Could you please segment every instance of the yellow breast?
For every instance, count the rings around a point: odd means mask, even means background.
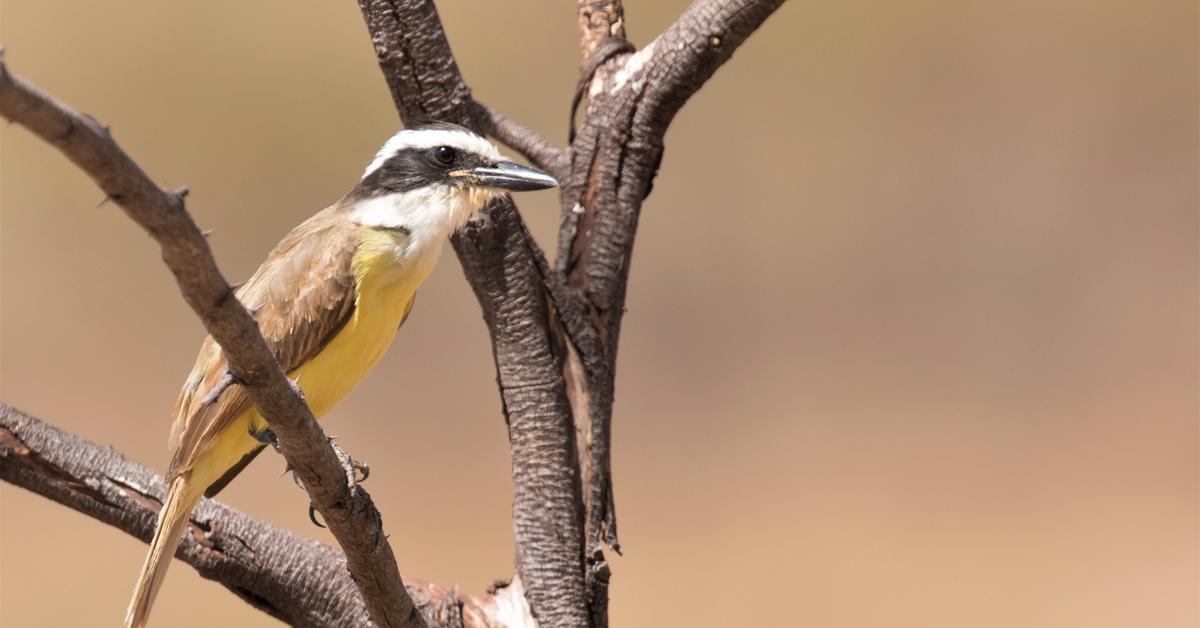
[[[366,231],[352,262],[357,284],[355,308],[347,322],[314,358],[287,374],[297,381],[313,414],[319,419],[351,392],[384,354],[412,305],[416,290],[429,273],[432,263],[403,257],[407,239],[405,233],[381,229]],[[193,467],[193,478],[202,486],[208,486],[260,444],[249,433],[267,428],[266,421],[252,408],[238,417]]]
[[[368,231],[355,257],[353,264],[357,282],[355,308],[350,319],[334,338],[312,359],[290,374],[299,384],[314,415],[320,418],[342,400],[375,365],[390,345],[404,317],[411,306],[415,292],[427,274],[398,261],[397,241],[400,236],[381,230]]]

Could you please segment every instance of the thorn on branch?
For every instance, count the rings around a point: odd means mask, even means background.
[[[303,402],[308,403],[303,390],[299,384],[300,376],[299,374],[294,378],[287,378],[292,389]]]
[[[67,127],[60,135],[56,140],[60,142],[64,141],[74,133],[76,127],[74,119],[68,119]]]
[[[291,433],[307,437],[295,441],[299,464],[312,464],[314,453],[325,466],[333,463],[327,452],[317,449],[321,432],[309,408],[295,400],[302,397],[295,381],[290,383],[295,395],[284,388],[277,360],[264,342],[239,342],[262,336],[251,315],[238,301],[219,270],[194,221],[183,206],[184,190],[172,194],[157,185],[94,119],[71,109],[0,65],[0,117],[18,123],[63,153],[92,178],[124,212],[159,244],[164,262],[169,267],[189,304],[210,330],[215,341],[230,354],[230,364],[239,364],[238,372],[246,381],[247,395],[268,420],[294,428]],[[378,625],[389,625],[382,618],[412,616],[412,601],[405,593],[391,549],[369,555],[347,555],[346,567],[351,573],[376,577],[381,585],[360,590],[369,614]],[[346,547],[370,536],[370,525],[379,525],[361,516],[365,509],[349,509],[344,504],[352,503],[340,484],[335,484],[330,495],[351,519],[363,519],[352,526],[335,526],[339,543]],[[314,473],[335,478],[340,468],[314,465]],[[352,504],[372,506],[368,495],[360,493]],[[420,623],[406,621],[399,625],[416,626]],[[59,139],[65,130],[71,135],[65,140]]]
[[[306,491],[306,489],[303,482],[297,473],[296,474],[294,469],[289,462],[286,469],[285,469],[284,473],[291,472],[294,484],[302,490]]]

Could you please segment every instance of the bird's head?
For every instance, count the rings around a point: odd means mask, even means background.
[[[388,140],[365,170],[363,178],[347,198],[352,201],[356,218],[364,225],[433,231],[448,233],[460,227],[490,200],[507,192],[547,189],[557,186],[557,181],[547,173],[506,160],[490,141],[463,127],[445,122],[402,130]]]

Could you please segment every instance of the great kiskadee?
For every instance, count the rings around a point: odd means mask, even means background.
[[[255,319],[284,371],[299,385],[314,416],[321,417],[349,393],[380,359],[413,305],[415,292],[432,270],[448,237],[491,199],[508,191],[538,190],[557,186],[554,177],[504,159],[492,143],[457,125],[438,124],[400,131],[386,142],[355,187],[340,200],[290,231],[236,294]],[[221,347],[208,337],[177,399],[168,443],[172,455],[166,478],[168,492],[126,616],[126,627],[144,627],[155,596],[197,501],[218,492],[262,450],[272,435],[240,385],[230,383],[230,370]]]

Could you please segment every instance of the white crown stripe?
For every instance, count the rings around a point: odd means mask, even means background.
[[[444,129],[401,130],[387,141],[364,171],[363,178],[367,177],[390,158],[400,151],[414,148],[418,149],[433,148],[439,146],[450,146],[464,151],[498,160],[502,157],[497,148],[485,139],[470,132]]]

